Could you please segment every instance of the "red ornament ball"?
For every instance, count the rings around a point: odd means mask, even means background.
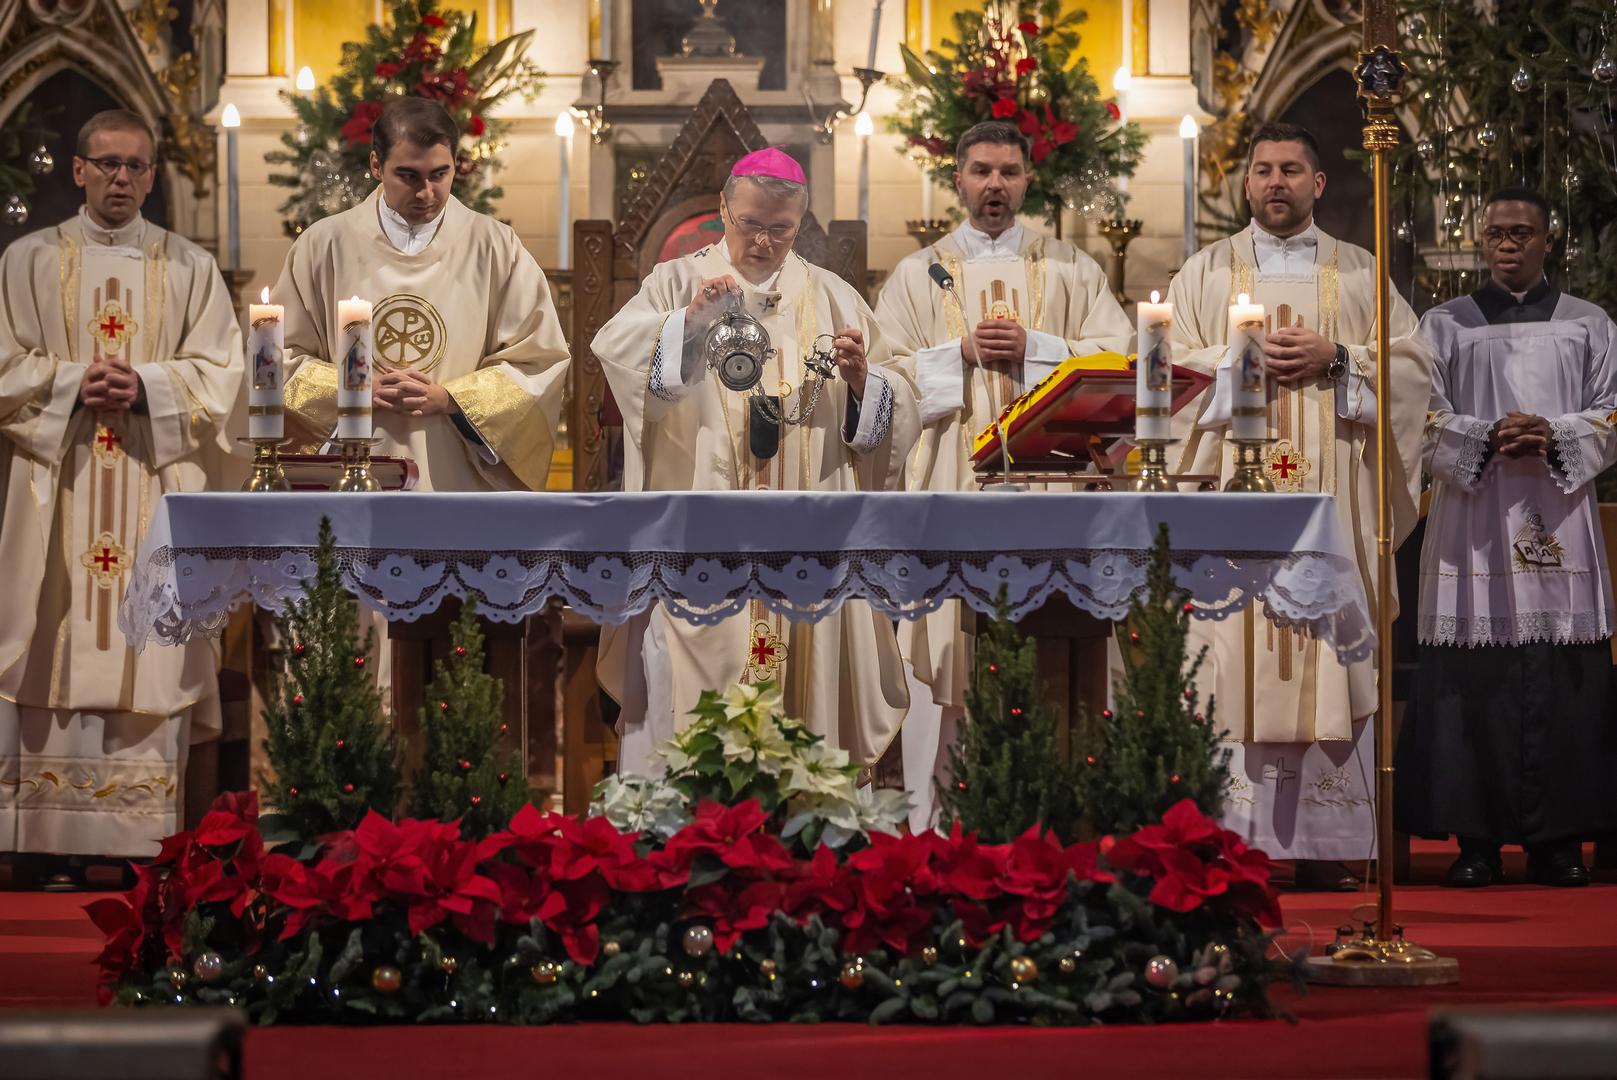
[[[446,712],[449,710],[449,705],[447,701],[440,701],[439,706],[441,711]]]
[[[1010,711],[1012,716],[1022,716],[1023,710],[1019,707],[1013,707]]]
[[[996,673],[998,669],[997,665],[990,663],[988,666],[988,671],[991,673]]]
[[[502,785],[506,783],[508,779],[507,774],[502,772],[498,774],[497,778],[498,782]]]
[[[354,790],[354,784],[350,782],[343,785],[343,789],[344,793],[352,793]]]
[[[292,702],[295,705],[301,705],[305,699],[301,693],[298,693],[293,695]]]
[[[482,800],[480,796],[476,795],[472,795],[469,800],[472,806],[479,806]]]
[[[1194,605],[1188,602],[1183,605],[1183,612],[1186,614],[1191,614],[1194,610]]]
[[[1170,783],[1176,785],[1181,782],[1181,778],[1178,774],[1174,774],[1170,779]]]
[[[967,784],[963,781],[957,781],[957,789],[962,790],[966,790]]]
[[[1138,642],[1140,639],[1140,634],[1136,631],[1130,631],[1129,637],[1131,642]]]
[[[1206,723],[1205,718],[1203,714],[1197,713],[1194,718],[1197,723]]]
[[[1086,759],[1086,764],[1093,766],[1097,764],[1097,759],[1093,756],[1087,756]]]
[[[460,759],[457,763],[462,770],[470,770],[472,767],[472,763],[468,760],[464,759]]]
[[[462,656],[466,655],[466,650],[464,646],[456,646],[454,650],[455,656]]]
[[[341,749],[345,747],[345,739],[338,738],[335,742],[336,748]]]
[[[295,654],[302,654],[305,648],[304,644],[300,642],[293,645]]]
[[[508,732],[508,723],[502,722],[499,727],[499,731],[502,733]]]
[[[1109,720],[1113,718],[1114,714],[1110,709],[1107,709],[1102,712],[1103,719]]]
[[[358,656],[354,658],[355,667],[364,667],[366,660],[364,656]]]
[[[299,794],[299,790],[296,786],[288,788],[288,795],[295,797]]]

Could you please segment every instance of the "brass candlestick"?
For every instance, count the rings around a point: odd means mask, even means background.
[[[939,241],[952,230],[952,224],[947,218],[935,218],[933,219],[915,219],[906,221],[906,232],[915,239],[919,247],[924,249]]]
[[[1275,490],[1273,484],[1266,474],[1266,464],[1264,458],[1264,446],[1276,440],[1269,438],[1255,439],[1231,439],[1234,446],[1234,474],[1225,486],[1224,491],[1244,493],[1271,492]]]
[[[1174,440],[1140,439],[1137,444],[1141,452],[1139,472],[1132,485],[1132,489],[1137,492],[1177,492],[1177,485],[1168,474],[1167,448]]]
[[[1104,223],[1098,228],[1108,241],[1112,249],[1111,283],[1114,295],[1120,304],[1126,305],[1132,302],[1126,295],[1125,287],[1126,265],[1126,250],[1130,242],[1139,235],[1143,223],[1139,220],[1120,218],[1114,221]]]
[[[291,491],[290,485],[278,460],[278,448],[285,443],[284,437],[278,436],[270,438],[240,438],[237,442],[254,447],[250,475],[241,490],[248,492]]]
[[[359,438],[339,438],[335,440],[342,449],[342,474],[330,489],[335,492],[376,492],[381,490],[380,485],[370,471],[370,457],[371,447],[380,440],[374,437]]]

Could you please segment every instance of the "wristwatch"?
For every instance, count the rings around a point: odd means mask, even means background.
[[[1335,356],[1327,370],[1327,377],[1333,381],[1341,381],[1347,373],[1349,362],[1349,355],[1346,347],[1341,344],[1335,344]]]

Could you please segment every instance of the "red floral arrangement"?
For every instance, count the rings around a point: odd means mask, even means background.
[[[1018,1004],[1055,1022],[1091,1022],[1109,1010],[1170,1017],[1185,1006],[1116,982],[1126,923],[1154,910],[1204,953],[1222,949],[1224,977],[1244,985],[1242,1008],[1266,1010],[1263,928],[1280,925],[1268,860],[1183,800],[1160,822],[1121,838],[1064,845],[1035,828],[1008,844],[981,844],[957,828],[951,836],[873,834],[869,846],[843,857],[825,845],[803,860],[763,827],[768,817],[755,799],[728,808],[712,801],[660,848],[604,819],[541,813],[529,804],[507,828],[480,841],[461,838],[458,824],[374,815],[297,853],[268,852],[260,834],[256,794],[224,795],[196,829],[167,839],[124,898],[101,899],[87,907],[108,940],[97,960],[101,1002],[244,1003],[263,1022],[280,1015],[330,1020],[333,1003],[296,997],[323,977],[346,1008],[370,1000],[370,1014],[422,1019],[477,991],[457,981],[475,971],[532,970],[487,991],[491,1006],[508,1019],[537,1022],[563,1014],[590,1016],[584,1005],[613,990],[608,1016],[682,1019],[628,970],[672,976],[675,928],[686,928],[681,964],[707,964],[723,991],[707,999],[710,1019],[734,1018],[728,1005],[740,981],[772,988],[786,962],[817,988],[840,979],[844,1007],[875,1016],[870,1002],[859,1003],[859,989],[956,969],[956,978],[981,981],[997,961],[1028,987]],[[804,1003],[783,991],[765,1019],[803,1015]],[[575,998],[547,1013],[546,992],[569,987]],[[344,981],[362,962],[373,974],[370,987]],[[723,967],[719,959],[752,958],[744,971]],[[1099,1009],[1093,987],[1098,976],[1108,995]],[[1119,903],[1135,913],[1128,920],[1108,915]],[[343,956],[326,966],[337,942],[349,941]],[[910,1018],[928,1019],[924,1003],[911,1005]]]

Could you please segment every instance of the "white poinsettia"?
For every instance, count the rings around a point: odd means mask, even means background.
[[[817,741],[799,749],[786,767],[783,789],[789,794],[823,795],[843,799],[852,799],[854,795],[854,781],[848,774],[849,756],[845,750],[829,747],[824,741]]]
[[[760,770],[771,775],[778,775],[792,756],[793,747],[772,717],[766,714],[761,720],[756,721],[744,715],[729,721],[720,733],[724,758],[728,761],[754,762]]]
[[[900,789],[877,789],[871,786],[858,789],[855,798],[860,828],[867,833],[876,832],[897,834],[910,813],[910,798],[908,793]]]
[[[745,723],[757,728],[772,726],[783,707],[783,698],[779,687],[773,683],[757,684],[735,684],[722,697],[725,718],[729,721]]]
[[[663,779],[632,775],[608,777],[595,786],[589,811],[591,816],[603,816],[618,830],[651,834],[665,841],[691,820],[684,796]]]

